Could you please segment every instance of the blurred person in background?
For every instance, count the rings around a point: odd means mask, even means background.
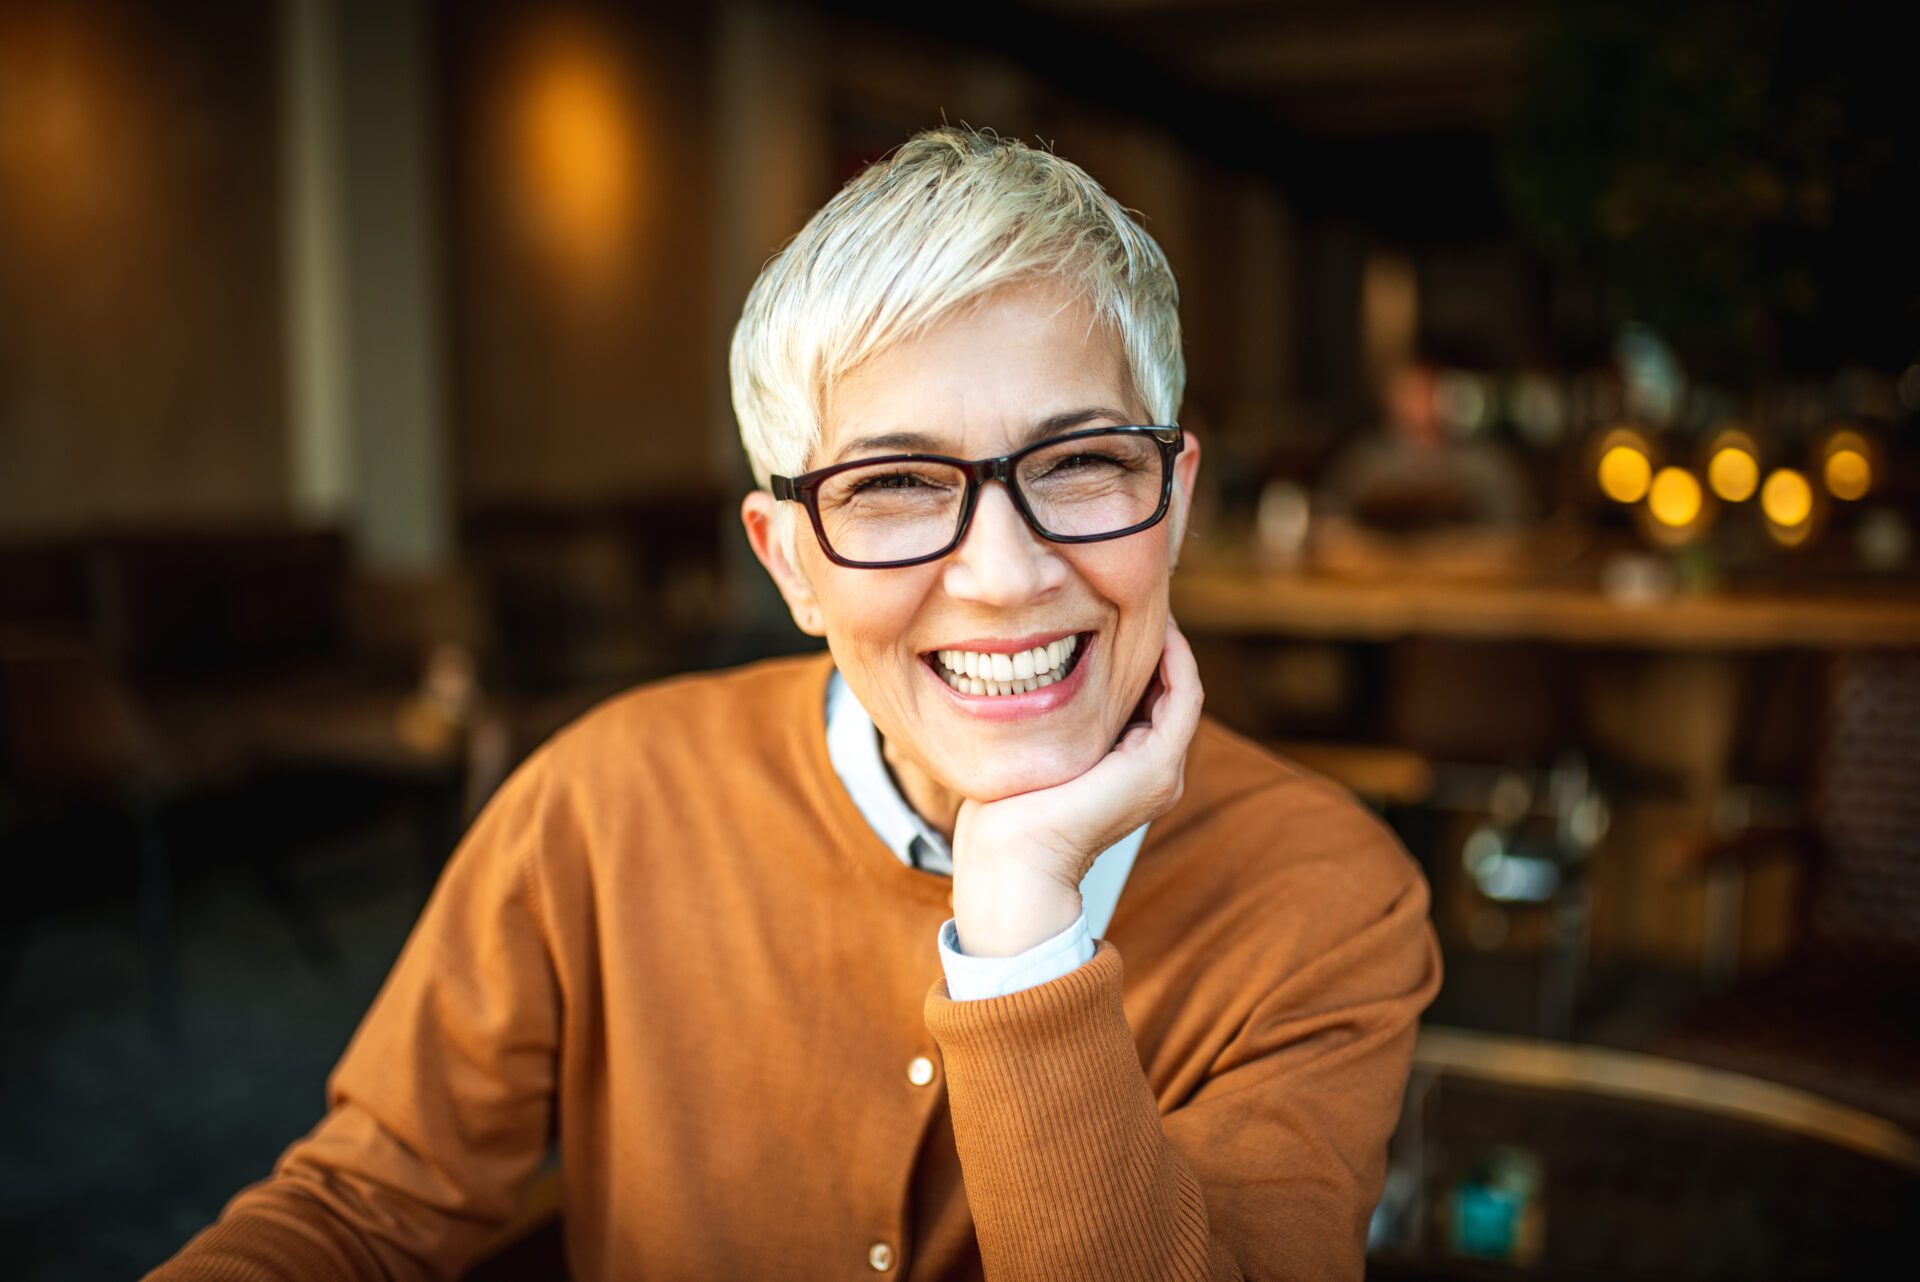
[[[758,483],[741,508],[747,536],[802,629],[828,652],[643,687],[594,709],[522,765],[461,842],[385,985],[328,1082],[329,1113],[155,1279],[456,1275],[485,1251],[557,1140],[568,1265],[576,1278],[819,1277],[867,1270],[926,1278],[1357,1278],[1421,1012],[1441,980],[1424,880],[1392,836],[1346,795],[1202,718],[1198,672],[1167,605],[1201,450],[1175,423],[1185,378],[1174,281],[1159,248],[1082,169],[1050,153],[964,129],[921,134],[847,184],[762,271],[734,335],[732,396]]]
[[[1409,533],[1446,527],[1524,528],[1537,518],[1536,505],[1525,475],[1508,449],[1485,439],[1465,438],[1443,425],[1435,407],[1438,369],[1426,363],[1411,362],[1398,366],[1386,378],[1381,430],[1352,441],[1331,460],[1314,494],[1322,511],[1384,530]]]

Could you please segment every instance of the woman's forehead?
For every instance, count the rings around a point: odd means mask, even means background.
[[[873,356],[836,383],[827,401],[815,467],[854,453],[897,452],[916,448],[1007,447],[1072,426],[1139,422],[1141,411],[1117,332],[1093,322],[1087,306],[1032,287],[1001,292],[937,321],[914,336]]]
[[[1004,424],[1000,433],[983,430],[975,433],[943,431],[933,424],[906,430],[893,430],[870,434],[853,434],[819,459],[819,465],[828,465],[863,456],[900,453],[962,453],[985,446],[996,453],[1007,453],[1033,442],[1078,429],[1135,424],[1137,418],[1124,409],[1105,405],[1091,405],[1072,410],[1040,415],[1022,425],[1017,422]]]

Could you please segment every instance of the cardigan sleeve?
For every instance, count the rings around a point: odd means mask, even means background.
[[[516,1209],[521,1191],[548,1151],[560,1006],[542,922],[533,852],[540,838],[538,769],[531,762],[498,794],[454,853],[386,981],[328,1080],[324,1119],[280,1156],[269,1177],[236,1194],[216,1221],[149,1276],[150,1282],[267,1282],[296,1279],[420,1278],[456,1276]]]
[[[1045,985],[987,1001],[955,1002],[937,981],[926,1000],[926,1020],[944,1058],[955,1139],[986,1276],[994,1282],[1022,1279],[1294,1279],[1316,1282],[1363,1277],[1365,1230],[1385,1177],[1385,1152],[1408,1076],[1418,1015],[1439,988],[1439,957],[1428,915],[1427,884],[1403,857],[1411,875],[1382,911],[1228,1017],[1240,1020],[1198,1085],[1165,1111],[1146,1080],[1121,1001],[1123,969],[1119,950],[1103,939],[1089,964]]]

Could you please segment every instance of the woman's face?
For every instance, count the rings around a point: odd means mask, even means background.
[[[1183,529],[1199,454],[1191,437],[1177,460],[1174,505],[1165,521],[1137,534],[1093,544],[1056,544],[1042,539],[1023,521],[1002,484],[984,484],[966,539],[939,561],[904,568],[864,569],[833,565],[801,515],[791,564],[760,531],[754,540],[803,628],[825,636],[837,666],[886,739],[895,770],[923,770],[933,784],[981,802],[1062,783],[1083,773],[1111,748],[1149,682],[1163,648],[1172,546]],[[1039,285],[1000,289],[870,360],[835,386],[814,467],[871,454],[930,452],[968,459],[1005,455],[1050,432],[1149,421],[1132,390],[1120,339],[1085,308]],[[942,650],[1007,655],[1077,638],[1066,676],[1024,695],[961,694],[940,674]],[[773,501],[763,495],[747,500],[749,531]]]

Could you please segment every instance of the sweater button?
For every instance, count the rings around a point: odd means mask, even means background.
[[[935,1075],[935,1068],[929,1057],[917,1056],[910,1061],[907,1073],[908,1080],[915,1086],[925,1086],[931,1083]]]
[[[878,1272],[885,1272],[891,1269],[894,1261],[893,1249],[887,1242],[876,1242],[870,1248],[868,1254],[868,1261],[872,1269]]]

